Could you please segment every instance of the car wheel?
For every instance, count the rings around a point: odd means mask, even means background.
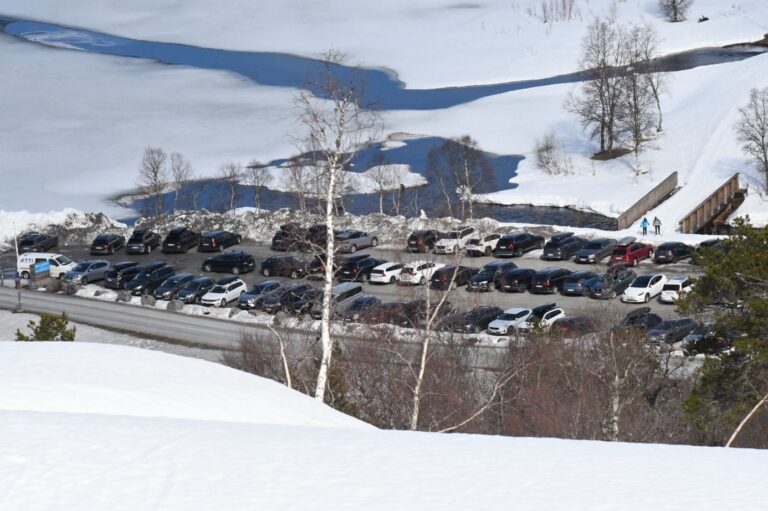
[[[357,247],[354,245],[352,245],[349,250],[351,254],[352,253],[355,253],[357,251]]]
[[[237,236],[236,239],[236,243],[239,244],[242,242],[242,238],[241,236]]]
[[[291,271],[290,276],[291,279],[298,279],[298,274],[296,270],[292,270],[294,271]]]
[[[361,281],[365,283],[366,282],[369,280],[369,276],[368,274],[365,274],[361,275]]]
[[[419,285],[424,285],[426,282],[426,278],[423,276],[422,276],[419,281]]]
[[[378,244],[378,239],[376,238],[372,238],[371,243],[371,247],[376,247]]]
[[[199,305],[201,302],[201,298],[200,296],[196,296],[194,299],[194,303]]]
[[[84,285],[85,285],[89,282],[88,281],[87,277],[83,277],[81,280],[81,284]]]
[[[609,293],[609,297],[612,299],[615,299],[617,295],[616,290],[614,289]]]
[[[30,273],[26,271],[24,271],[21,273],[21,277],[24,279],[29,279],[30,277]]]
[[[514,327],[512,326],[508,326],[506,330],[506,335],[513,335],[514,333]]]
[[[115,249],[114,247],[110,247],[108,251],[109,256],[110,255],[113,255],[115,253]]]
[[[266,268],[264,269],[262,269],[262,274],[267,277],[270,276],[270,270]]]
[[[515,257],[521,257],[522,255],[522,251],[519,249],[515,249],[512,255]]]
[[[207,272],[210,272],[212,269],[211,265],[206,263],[203,267],[203,270]]]
[[[543,242],[539,241],[536,246],[537,249],[543,249]]]
[[[222,307],[222,308],[226,306],[226,301],[225,299],[221,299],[220,303],[220,307]]]
[[[644,297],[644,303],[648,303],[650,300],[650,295],[648,294],[647,293]]]
[[[632,266],[635,267],[638,265],[638,261],[637,258],[633,258],[632,261]]]
[[[240,273],[240,269],[236,266],[235,265],[232,269],[232,273],[235,275],[239,275]]]
[[[145,254],[149,254],[150,250],[151,250],[151,246],[148,244],[147,243],[144,247],[143,253]]]
[[[390,277],[389,282],[391,284],[395,283],[397,279],[396,278],[394,275]]]
[[[484,255],[487,257],[489,257],[491,255],[492,251],[490,247],[486,247],[484,251]]]

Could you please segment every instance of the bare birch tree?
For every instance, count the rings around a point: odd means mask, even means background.
[[[380,214],[384,214],[384,196],[387,191],[393,188],[392,174],[391,170],[387,165],[386,157],[380,152],[376,157],[374,164],[368,172],[369,176],[376,186],[376,190],[379,196],[379,209]]]
[[[147,147],[144,151],[139,171],[139,185],[145,192],[151,205],[149,209],[149,213],[154,216],[161,216],[164,211],[164,194],[169,183],[167,163],[167,155],[163,149],[158,147]]]
[[[651,24],[646,24],[632,28],[630,37],[635,43],[637,61],[634,65],[644,78],[656,104],[657,130],[660,133],[663,129],[663,114],[661,106],[660,96],[666,92],[666,87],[668,79],[668,73],[660,71],[655,67],[655,60],[660,56],[658,50],[658,34]]]
[[[239,183],[243,174],[241,164],[233,162],[227,162],[221,166],[220,171],[221,181],[226,185],[226,189],[228,193],[228,209],[233,215],[239,200]]]
[[[256,161],[252,161],[246,166],[245,177],[247,182],[253,189],[256,208],[261,209],[261,191],[271,183],[273,178],[271,174],[266,166]]]
[[[354,155],[373,141],[379,133],[380,118],[364,101],[362,86],[356,76],[350,76],[340,73],[338,67],[344,59],[340,53],[331,50],[323,54],[323,68],[308,78],[307,87],[297,94],[296,103],[300,112],[299,120],[305,131],[301,144],[304,154],[313,155],[313,168],[324,177],[322,181],[323,187],[317,190],[325,206],[325,221],[329,234],[326,238],[326,256],[324,278],[324,292],[322,306],[321,336],[322,353],[314,397],[322,402],[325,398],[334,344],[330,329],[331,315],[331,296],[334,274],[334,239],[335,203],[341,192],[340,187],[343,183],[341,175]],[[315,91],[320,97],[315,96],[311,91]]]
[[[307,165],[302,157],[291,158],[287,165],[288,175],[287,173],[286,183],[288,190],[295,194],[299,210],[303,213],[307,211],[307,195],[310,187],[307,175]]]
[[[180,194],[183,194],[188,183],[192,175],[193,170],[190,162],[184,158],[182,154],[175,152],[171,154],[170,163],[170,173],[174,186],[174,191],[173,212],[177,210],[179,202]]]
[[[768,192],[768,88],[751,90],[749,101],[746,106],[739,108],[739,118],[735,127],[736,133],[744,151],[748,154],[757,165],[760,171],[764,176],[764,183],[765,191]]]
[[[658,0],[658,4],[663,14],[672,22],[679,22],[685,20],[688,11],[693,4],[695,0]]]

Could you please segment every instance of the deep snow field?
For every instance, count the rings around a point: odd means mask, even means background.
[[[314,58],[328,47],[346,52],[350,63],[388,70],[407,90],[469,86],[549,77],[576,71],[582,34],[594,16],[611,16],[619,23],[651,23],[659,33],[662,53],[758,40],[768,31],[768,3],[760,0],[697,0],[686,22],[671,24],[662,19],[654,0],[575,0],[577,15],[570,21],[544,23],[530,12],[540,8],[541,0],[458,3],[442,0],[394,1],[372,6],[344,0],[330,3],[160,0],[77,2],[8,0],[0,9],[0,15],[54,22],[142,40],[180,43],[231,50],[284,52]],[[200,175],[213,176],[222,162],[282,159],[294,153],[294,88],[258,85],[235,73],[163,65],[150,61],[49,48],[0,34],[0,62],[7,71],[1,75],[0,168],[0,210],[43,212],[73,207],[86,211],[104,211],[119,217],[130,213],[104,198],[134,188],[142,148],[152,144],[187,155]],[[384,111],[385,134],[404,133],[448,137],[470,133],[487,152],[526,155],[507,189],[483,198],[498,203],[567,206],[615,217],[672,171],[678,171],[682,190],[648,215],[659,215],[670,235],[680,218],[735,171],[741,172],[743,184],[751,185],[749,198],[736,214],[748,214],[761,225],[766,221],[767,202],[754,191],[759,179],[742,154],[732,129],[738,107],[745,102],[750,88],[768,86],[767,54],[745,60],[672,73],[663,103],[665,129],[641,157],[642,176],[634,176],[632,155],[603,163],[587,158],[597,149],[562,105],[574,84],[549,85],[490,95],[446,108]],[[557,130],[575,166],[574,176],[547,176],[534,166],[531,154],[535,141],[550,130]],[[701,14],[710,17],[706,23],[695,22]]]
[[[0,347],[0,436],[0,507],[4,510],[143,510],[280,509],[355,510],[496,509],[504,505],[523,510],[741,510],[763,510],[768,497],[764,478],[768,452],[757,450],[651,445],[376,430],[274,382],[208,362],[128,347],[83,343],[2,343]]]

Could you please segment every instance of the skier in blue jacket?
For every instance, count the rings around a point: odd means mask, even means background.
[[[647,218],[645,217],[644,217],[640,225],[642,229],[642,233],[644,236],[647,235],[647,230],[649,226],[649,222]]]

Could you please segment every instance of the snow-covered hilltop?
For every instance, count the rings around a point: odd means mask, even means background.
[[[403,509],[481,509],[509,503],[517,509],[736,510],[763,510],[768,494],[763,478],[768,452],[755,450],[690,447],[384,431],[374,429],[280,385],[212,363],[132,348],[84,343],[0,343],[0,417],[0,484],[3,510],[94,509],[130,510],[291,509]]]
[[[6,1],[0,14],[63,24],[146,41],[172,42],[226,50],[278,52],[315,58],[323,49],[336,48],[348,54],[350,63],[387,70],[406,90],[439,91],[450,95],[469,86],[546,78],[575,71],[586,26],[598,15],[622,24],[650,23],[660,35],[660,53],[754,41],[764,36],[768,4],[758,0],[725,3],[715,0],[697,0],[684,23],[668,23],[653,0],[619,2],[574,0],[571,19],[543,22],[543,1],[460,3],[438,0],[367,5],[346,1],[323,4],[278,1],[209,3],[197,0],[181,4],[171,0],[129,2],[31,2]],[[135,187],[139,156],[148,144],[185,154],[201,175],[214,176],[224,161],[274,160],[291,156],[295,151],[291,135],[296,130],[292,87],[257,85],[232,72],[159,65],[151,61],[58,50],[2,37],[3,61],[13,72],[1,76],[3,121],[0,125],[0,178],[15,185],[0,187],[0,208],[38,211],[71,207],[120,215],[127,213],[104,198]],[[678,171],[682,190],[653,212],[671,229],[683,215],[735,171],[755,191],[759,178],[740,150],[732,128],[738,107],[746,102],[750,88],[767,86],[764,56],[672,73],[667,94],[661,97],[666,126],[640,158],[646,173],[635,177],[633,155],[599,163],[588,158],[597,149],[562,105],[575,84],[546,85],[488,94],[425,109],[390,109],[383,114],[387,133],[400,132],[446,137],[470,134],[485,151],[525,155],[509,188],[484,197],[495,203],[568,206],[614,217],[673,171]],[[573,162],[573,176],[549,176],[534,166],[532,154],[536,139],[556,130]],[[749,214],[762,223],[767,202],[753,193],[736,214]]]

